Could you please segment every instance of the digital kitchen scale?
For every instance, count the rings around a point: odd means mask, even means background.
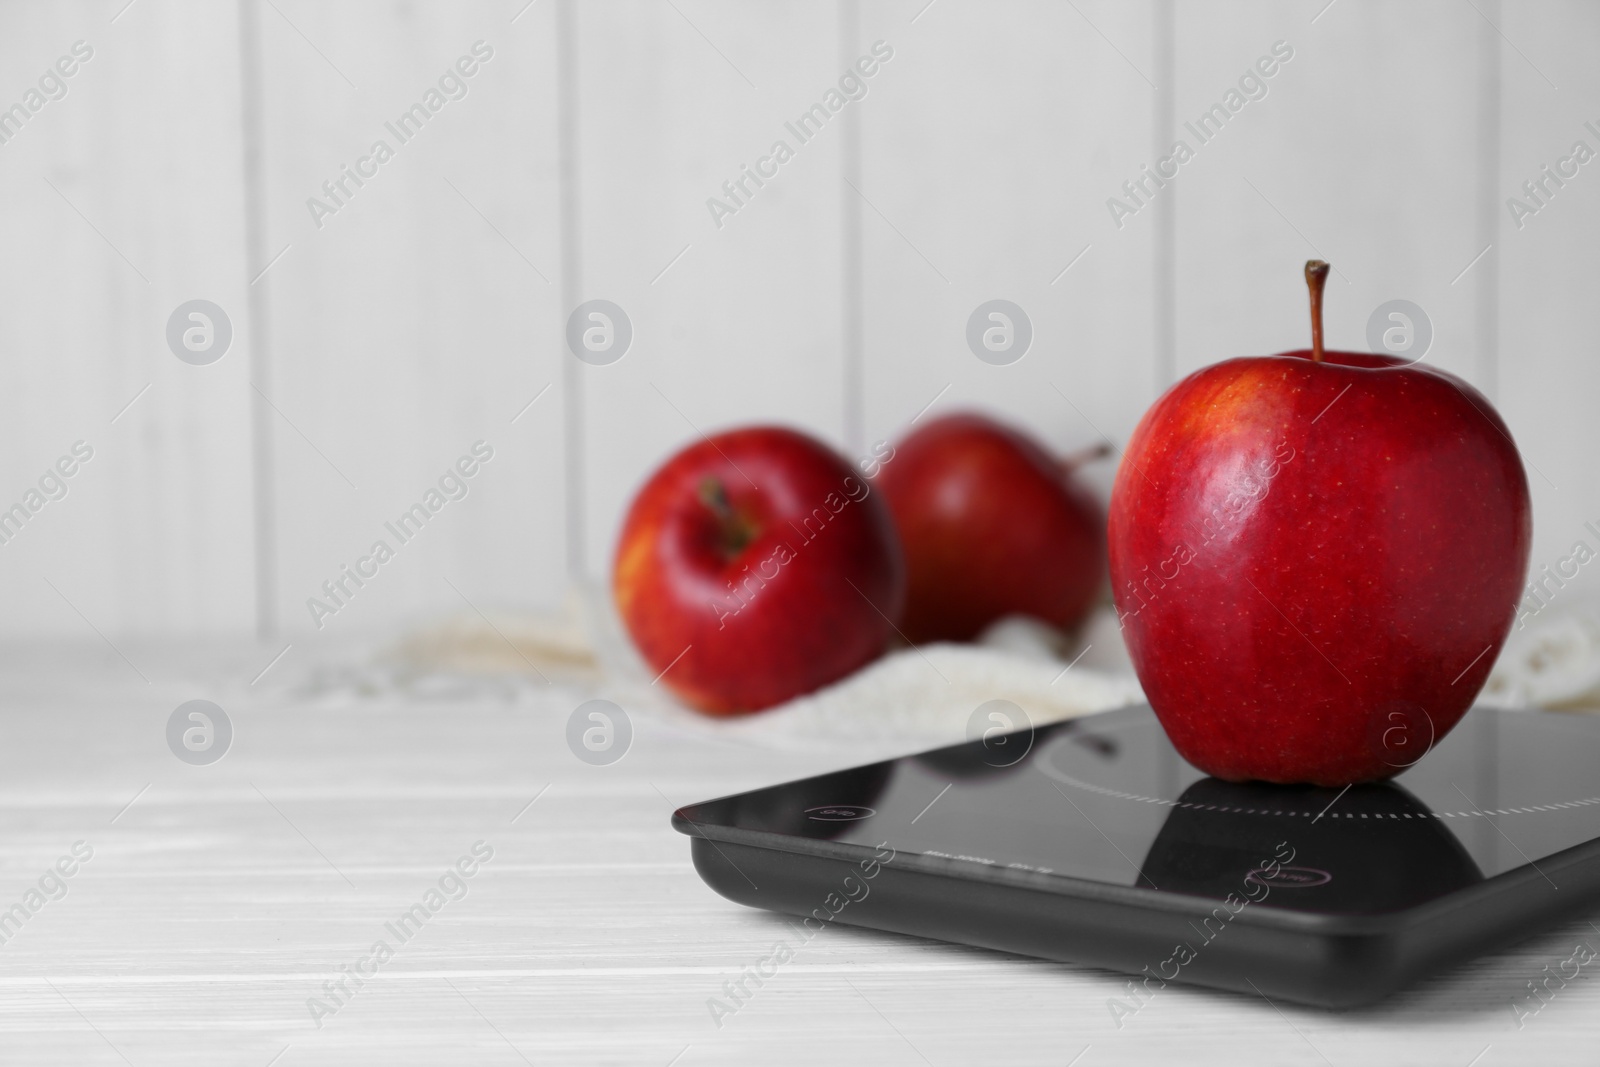
[[[737,903],[798,915],[809,929],[837,922],[1125,971],[1147,992],[1169,982],[1194,983],[1331,1007],[1370,1003],[1423,976],[1517,940],[1600,900],[1600,718],[1476,708],[1429,753],[1390,782],[1335,788],[1229,783],[1205,776],[1176,755],[1149,706],[1139,706],[927,752],[691,805],[674,812],[673,826],[691,837],[695,868],[713,889]]]

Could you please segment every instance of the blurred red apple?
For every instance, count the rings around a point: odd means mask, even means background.
[[[905,552],[909,588],[900,627],[910,641],[972,640],[993,621],[1012,613],[1031,616],[1068,630],[1084,618],[1105,581],[1104,513],[1092,494],[1072,481],[1071,470],[1082,458],[1060,462],[1024,433],[978,414],[956,414],[935,420],[900,442],[875,479],[888,503]]]
[[[1138,424],[1117,474],[1110,508],[1109,546],[1114,595],[1133,663],[1149,700],[1176,749],[1191,764],[1219,778],[1335,786],[1391,776],[1413,763],[1460,721],[1485,680],[1512,623],[1528,565],[1531,531],[1529,492],[1522,464],[1504,423],[1479,391],[1444,371],[1382,355],[1322,350],[1321,296],[1328,265],[1313,260],[1305,269],[1312,292],[1313,348],[1272,356],[1233,359],[1198,370],[1162,396]]]
[[[642,656],[668,687],[690,705],[713,715],[760,709],[816,689],[859,668],[883,653],[904,596],[904,565],[888,512],[867,481],[829,447],[803,434],[783,428],[754,427],[717,434],[679,452],[652,475],[632,502],[619,539],[612,586],[620,615]]]

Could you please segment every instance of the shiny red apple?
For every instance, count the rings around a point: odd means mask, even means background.
[[[1197,768],[1223,779],[1339,785],[1389,777],[1415,762],[1459,721],[1484,683],[1512,623],[1529,561],[1531,522],[1527,476],[1505,424],[1482,394],[1450,373],[1387,356],[1323,350],[1320,299],[1328,265],[1313,260],[1305,269],[1312,294],[1313,348],[1274,356],[1233,359],[1201,369],[1171,388],[1141,419],[1116,475],[1108,527],[1113,593],[1133,663],[1151,704],[1178,752]]]
[[[978,414],[956,414],[936,419],[898,443],[874,480],[887,500],[907,558],[908,592],[900,627],[910,641],[970,640],[998,618],[1015,614],[1032,616],[1066,630],[1075,626],[1090,610],[1105,581],[1104,511],[1092,494],[1071,477],[1073,467],[1102,450],[1059,461],[1025,433]]]
[[[631,504],[620,536],[613,575],[613,594],[624,624],[644,659],[667,687],[692,706],[714,715],[761,709],[821,687],[861,667],[883,652],[904,595],[904,564],[887,509],[868,481],[826,445],[802,433],[778,427],[754,427],[717,434],[681,450],[653,473]]]

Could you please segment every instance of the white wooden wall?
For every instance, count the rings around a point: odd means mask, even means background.
[[[901,432],[920,411],[977,406],[1008,414],[1060,449],[1127,436],[1142,411],[1174,377],[1221,358],[1303,346],[1307,332],[1300,263],[1319,253],[1338,267],[1327,301],[1332,343],[1362,348],[1367,314],[1391,297],[1420,303],[1435,325],[1431,360],[1474,381],[1499,404],[1529,463],[1536,504],[1535,566],[1556,559],[1600,511],[1600,362],[1593,322],[1600,164],[1587,166],[1519,231],[1503,201],[1600,123],[1600,7],[1571,2],[1122,2],[546,0],[486,3],[116,0],[45,5],[0,3],[0,107],[14,103],[78,39],[95,54],[0,152],[0,503],[10,506],[80,438],[95,456],[0,554],[0,633],[9,636],[312,634],[305,599],[357,557],[477,439],[491,443],[495,459],[325,627],[355,633],[464,608],[555,605],[572,580],[603,582],[622,510],[649,469],[700,432],[761,420],[796,423],[853,452]],[[1146,209],[1116,228],[1105,203],[1207,108],[1280,39],[1295,55]],[[494,58],[334,216],[315,226],[305,200],[355,158],[479,39]],[[719,228],[705,202],[755,160],[877,40],[894,49],[867,89]],[[632,349],[611,366],[580,364],[564,347],[567,312],[595,297],[621,304],[634,324]],[[992,297],[1018,302],[1034,322],[1033,349],[1010,367],[982,364],[965,347],[967,315]],[[205,368],[177,361],[163,339],[168,314],[193,297],[222,305],[236,334],[228,355]]]

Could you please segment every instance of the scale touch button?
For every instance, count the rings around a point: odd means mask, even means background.
[[[1332,876],[1329,872],[1314,868],[1304,867],[1279,867],[1275,874],[1265,869],[1258,868],[1247,875],[1246,881],[1270,887],[1303,888],[1326,884],[1332,880]]]
[[[869,818],[877,813],[874,808],[856,805],[825,805],[805,809],[805,814],[813,821],[836,822],[855,821]]]

